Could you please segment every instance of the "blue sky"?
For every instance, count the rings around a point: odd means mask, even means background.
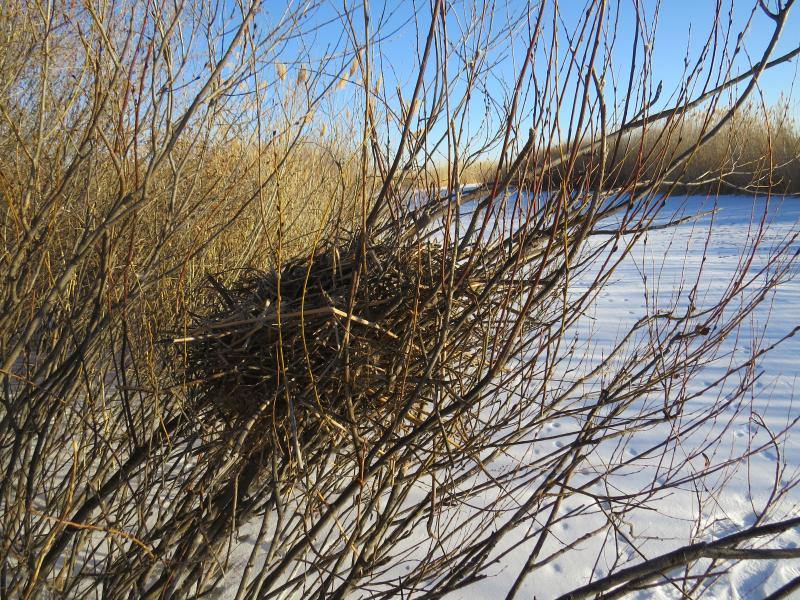
[[[687,40],[692,42],[693,49],[696,53],[702,36],[707,35],[716,2],[709,0],[672,0],[663,3],[658,24],[658,39],[654,55],[654,71],[667,82],[673,83],[680,77],[683,49]],[[745,47],[752,52],[742,54],[736,64],[744,69],[757,60],[772,34],[774,23],[760,11],[756,12],[745,35]],[[760,82],[760,89],[768,103],[775,103],[782,93],[791,93],[799,62],[796,58],[792,63],[785,64],[764,75]],[[778,56],[800,45],[800,11],[797,6],[790,14],[774,56]],[[733,27],[735,31],[743,31],[752,13],[752,2],[725,2],[724,10],[733,9]],[[769,2],[773,9],[776,2]]]
[[[656,80],[663,80],[666,91],[672,89],[681,79],[685,56],[695,60],[710,32],[717,2],[713,0],[641,0],[639,4],[648,16],[649,27],[655,22],[655,43],[653,47],[653,73]],[[419,44],[413,23],[416,12],[420,25],[426,26],[430,18],[429,3],[406,1],[400,2],[370,2],[372,14],[381,14],[385,10],[390,12],[386,29],[396,30],[382,46],[386,64],[391,64],[401,80],[405,69],[407,78],[411,78],[416,63],[408,58],[411,51]],[[736,65],[743,70],[759,57],[772,34],[773,22],[759,10],[753,11],[754,0],[719,1],[724,21],[730,20],[733,33],[745,32],[745,46],[750,53],[743,52],[736,58]],[[798,67],[798,60],[764,75],[760,88],[768,102],[776,102],[781,93],[789,92]],[[635,21],[634,0],[623,0],[609,3],[609,13],[619,12],[619,21],[617,47],[620,55],[624,55],[634,35]],[[783,53],[800,44],[800,6],[791,13],[775,55]],[[558,4],[566,27],[575,22],[588,5],[585,1],[563,1]],[[497,21],[501,21],[504,15],[518,16],[530,7],[534,12],[537,3],[519,2],[497,2]],[[457,24],[459,17],[473,6],[474,2],[453,2],[448,22]],[[527,40],[526,31],[520,31],[514,41],[519,59]],[[512,76],[512,68],[507,63],[507,75]],[[620,67],[629,65],[627,61],[620,61]],[[775,0],[768,3],[774,8]]]
[[[636,79],[633,95],[652,97],[658,84],[662,83],[664,90],[651,110],[672,106],[675,101],[674,93],[684,76],[684,67],[698,61],[704,45],[715,32],[719,37],[729,32],[728,57],[733,56],[732,74],[741,73],[758,60],[772,33],[774,23],[757,7],[757,0],[620,0],[607,3],[606,27],[617,30],[610,61],[616,77],[606,79],[603,92],[606,102],[620,112],[628,93],[627,80],[633,41],[636,37],[636,5],[644,16],[641,23],[636,63],[640,68],[645,58],[644,40],[652,41],[651,79],[645,88]],[[450,0],[447,4],[448,41],[461,52],[468,53],[492,37],[490,32],[480,42],[475,32],[460,41],[471,19],[471,11],[487,6],[493,8],[493,19],[484,19],[484,32],[491,30],[496,34],[513,22],[518,25],[510,35],[504,35],[486,54],[493,67],[484,75],[485,86],[470,100],[474,105],[469,117],[473,132],[488,124],[486,119],[500,119],[530,39],[529,20],[534,20],[539,3],[513,0]],[[375,56],[380,57],[384,91],[388,103],[397,108],[397,88],[406,100],[411,96],[426,32],[430,22],[431,0],[371,0],[369,6],[371,32],[381,37]],[[323,5],[306,24],[318,27],[312,37],[306,37],[301,46],[291,42],[279,56],[315,65],[325,56],[337,56],[326,70],[326,78],[335,78],[337,69],[346,69],[352,58],[352,45],[343,29],[342,3],[334,1]],[[535,54],[534,71],[543,77],[547,58],[554,50],[548,36],[556,23],[560,60],[566,56],[563,50],[588,7],[595,4],[594,0],[560,1],[558,19],[554,21],[553,0],[548,0],[546,7],[546,31]],[[774,104],[783,96],[791,96],[793,114],[798,115],[795,86],[800,61],[796,59],[764,75],[752,101]],[[800,6],[789,17],[774,57],[800,45]],[[696,92],[708,76],[713,81],[721,77],[729,58],[703,61],[702,65],[714,64],[697,79]],[[340,93],[332,102],[333,110],[357,110],[357,91],[353,88]],[[295,4],[267,3],[262,18],[268,21]],[[349,2],[355,27],[363,35],[362,5]],[[448,77],[457,79],[463,75],[463,62],[450,60]],[[530,111],[537,96],[531,87],[523,97],[524,111]],[[743,51],[733,54],[739,33],[743,33]],[[424,80],[430,84],[437,78],[434,69],[429,69]],[[574,89],[580,79],[574,72],[567,89]],[[714,14],[718,7],[722,17],[714,31]],[[560,111],[567,115],[572,111],[568,102]],[[732,90],[725,100],[731,100],[741,88]],[[767,0],[773,10],[778,0]]]

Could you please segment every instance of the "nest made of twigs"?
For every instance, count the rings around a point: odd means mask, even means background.
[[[255,270],[209,276],[197,293],[199,305],[188,328],[174,337],[172,346],[182,354],[183,374],[193,405],[233,426],[258,421],[284,449],[293,441],[302,445],[324,438],[329,441],[358,431],[362,438],[381,434],[407,402],[403,390],[412,389],[408,382],[422,376],[426,363],[425,356],[426,334],[437,328],[436,288],[441,279],[442,251],[434,242],[400,248],[394,243],[372,244],[367,252],[353,242],[327,244],[312,256],[286,262],[280,269],[267,272]],[[414,411],[404,408],[404,418],[413,419]],[[229,284],[221,283],[224,277],[234,280]]]

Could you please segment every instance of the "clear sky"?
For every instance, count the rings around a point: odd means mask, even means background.
[[[657,31],[658,39],[654,52],[654,71],[667,82],[676,82],[680,76],[687,40],[692,44],[691,52],[696,53],[703,37],[707,36],[713,16],[716,2],[712,0],[668,0],[662,3]],[[753,12],[753,1],[722,2],[725,13],[732,11],[733,31],[742,31],[754,15],[745,34],[744,45],[750,52],[743,52],[735,63],[743,70],[756,61],[772,35],[774,24],[760,9]],[[796,59],[791,63],[786,64],[764,74],[759,86],[767,102],[775,103],[782,94],[790,94],[800,61]],[[780,41],[773,56],[778,56],[800,45],[800,7],[796,7],[790,13]],[[775,1],[767,2],[774,9]]]
[[[618,16],[616,55],[622,58],[618,66],[628,67],[627,55],[635,30],[636,4],[648,17],[648,28],[655,23],[653,51],[653,73],[656,80],[663,80],[666,90],[672,90],[682,77],[685,57],[695,61],[711,30],[718,4],[722,15],[720,34],[730,24],[734,43],[739,32],[744,31],[744,50],[736,58],[734,72],[748,68],[760,55],[772,33],[774,22],[759,10],[754,10],[755,0],[622,0],[608,3],[609,19]],[[370,11],[376,15],[385,15],[386,34],[389,38],[381,44],[385,62],[397,73],[398,80],[410,79],[416,64],[412,53],[419,42],[414,24],[415,18],[421,28],[428,25],[430,17],[429,2],[404,1],[397,2],[370,2]],[[764,75],[760,88],[768,102],[776,102],[781,94],[790,92],[800,61],[796,60]],[[774,57],[800,45],[800,5],[790,13]],[[538,2],[501,1],[495,3],[495,28],[499,30],[502,19],[510,20],[528,11],[536,13]],[[558,3],[564,29],[576,21],[590,3],[583,0],[563,0]],[[450,3],[448,21],[450,31],[458,31],[467,13],[479,2],[458,1]],[[523,29],[514,36],[517,62],[520,58],[528,41],[527,32]],[[506,64],[503,71],[512,76],[511,64]],[[777,0],[771,0],[766,3],[774,9]],[[553,0],[548,1],[550,8],[554,5]]]
[[[693,89],[699,90],[708,77],[717,82],[728,68],[734,75],[748,69],[761,55],[773,31],[774,22],[758,8],[758,0],[621,0],[608,2],[605,14],[608,41],[613,40],[613,49],[608,49],[613,76],[604,81],[604,97],[611,108],[619,111],[627,95],[627,79],[631,61],[631,50],[637,29],[637,6],[640,18],[636,65],[640,68],[648,54],[644,42],[651,42],[651,80],[645,88],[635,80],[634,93],[651,98],[660,82],[664,88],[651,110],[672,106],[687,64],[715,65],[702,73]],[[470,116],[475,130],[489,118],[501,119],[530,38],[531,25],[541,4],[516,0],[448,0],[447,5],[447,37],[452,49],[466,55],[488,42],[487,63],[492,65],[485,74],[481,92],[471,99],[477,106]],[[374,56],[379,60],[387,102],[397,107],[397,89],[406,100],[411,95],[431,14],[431,0],[373,0],[369,1],[370,29],[379,39]],[[310,64],[353,47],[343,24],[343,6],[349,6],[356,31],[363,35],[363,5],[333,1],[324,5],[311,19],[317,30],[286,55],[296,54],[301,62],[307,59]],[[558,57],[564,62],[566,48],[589,7],[596,7],[600,0],[545,0],[545,30],[535,55],[533,71],[542,76],[548,67],[546,58],[554,52],[553,39],[559,44]],[[753,101],[773,105],[784,96],[791,96],[792,113],[798,115],[796,84],[800,60],[796,59],[764,75]],[[791,13],[773,58],[800,45],[800,5]],[[705,44],[715,35],[719,38],[728,34],[727,55],[700,58]],[[335,79],[352,59],[352,54],[328,64],[326,76]],[[448,77],[459,79],[464,68],[462,60],[450,60]],[[265,19],[285,11],[288,4],[266,4]],[[528,111],[535,102],[535,91],[530,89],[522,101]],[[351,108],[346,89],[338,97],[339,109]],[[482,28],[469,29],[479,11],[485,10]],[[424,79],[431,85],[438,75],[430,68]],[[764,0],[771,9],[784,0]],[[740,52],[733,52],[741,33],[743,41]],[[715,24],[714,15],[718,10],[721,18]],[[732,99],[741,88],[729,92]],[[561,64],[566,71],[568,61]]]

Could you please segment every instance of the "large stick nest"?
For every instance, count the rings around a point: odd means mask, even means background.
[[[445,263],[440,245],[429,241],[423,244],[372,243],[366,251],[353,241],[343,243],[330,242],[314,254],[284,263],[280,269],[267,272],[254,270],[210,276],[198,292],[200,302],[192,323],[175,341],[181,352],[193,405],[236,429],[257,425],[263,432],[259,439],[275,440],[270,446],[291,453],[290,446],[312,452],[344,438],[376,439],[391,426],[398,433],[425,418],[425,398],[410,399],[429,362],[426,357],[446,316],[440,291]],[[451,303],[447,311],[451,317],[459,302]]]

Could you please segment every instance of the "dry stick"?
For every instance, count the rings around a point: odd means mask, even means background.
[[[637,565],[623,569],[613,574],[560,596],[558,600],[577,600],[599,594],[616,587],[637,580],[643,581],[662,576],[674,568],[683,566],[702,558],[763,558],[768,559],[776,557],[771,554],[759,554],[751,549],[737,549],[737,545],[755,538],[778,535],[793,529],[800,528],[800,517],[751,528],[710,542],[700,542],[688,545],[658,557],[647,560]],[[800,556],[800,549],[779,550],[791,559]]]
[[[94,496],[87,499],[84,503],[74,514],[72,518],[65,522],[66,526],[53,543],[41,564],[40,573],[45,576],[50,570],[63,551],[73,534],[81,530],[78,525],[84,523],[99,506],[104,499],[127,481],[132,473],[142,462],[146,460],[153,448],[160,448],[162,440],[175,432],[183,417],[179,415],[175,417],[163,426],[157,429],[146,443],[133,451],[126,462],[118,469],[116,473],[99,488]]]
[[[395,154],[395,158],[385,177],[384,182],[373,207],[365,222],[365,228],[368,233],[380,215],[386,195],[393,185],[393,179],[398,168],[408,139],[415,106],[419,103],[419,97],[422,87],[426,68],[439,17],[443,10],[443,0],[437,0],[433,8],[431,22],[422,59],[420,65],[414,90],[409,105],[409,110],[404,123],[398,148]]]
[[[269,593],[269,586],[285,573],[292,561],[296,559],[306,546],[315,538],[317,534],[333,520],[338,512],[362,486],[361,480],[357,478],[351,481],[334,502],[330,504],[324,514],[309,529],[305,538],[294,544],[286,553],[283,558],[264,579],[267,589],[262,592],[262,597]],[[423,387],[421,383],[407,400],[390,427],[370,452],[368,460],[373,459],[399,424],[402,415],[406,414],[421,392]],[[390,457],[398,451],[404,444],[396,444],[387,450],[372,464],[366,464],[362,477],[365,481],[376,474]],[[422,377],[423,382],[429,379],[444,345],[447,328],[442,328],[437,345]]]
[[[54,521],[61,525],[67,525],[76,530],[85,530],[108,533],[115,536],[119,536],[123,538],[131,541],[138,546],[150,557],[154,559],[156,558],[151,548],[145,542],[133,535],[122,530],[115,528],[76,522],[62,519],[56,516],[48,515],[34,509],[30,509],[31,513],[51,521]]]
[[[506,596],[506,600],[512,600],[517,594],[528,574],[533,571],[537,559],[547,537],[548,532],[551,530],[564,497],[570,478],[574,472],[575,467],[579,464],[577,455],[571,467],[565,474],[555,501],[554,501],[545,523],[540,532],[534,548],[526,560],[526,561],[508,592]]]
[[[218,322],[204,325],[203,329],[225,329],[225,333],[217,334],[196,334],[171,340],[174,344],[212,339],[233,333],[228,329],[245,325],[256,325],[260,327],[277,324],[278,312],[273,312],[266,315],[245,319]],[[377,330],[394,339],[399,339],[396,334],[376,323],[353,314],[348,313],[334,306],[328,306],[298,311],[293,311],[280,314],[280,321],[320,315],[332,315],[344,318],[349,318],[354,322]]]
[[[780,600],[791,597],[793,593],[800,589],[800,577],[796,577],[775,591],[764,598],[764,600]]]
[[[711,210],[691,215],[670,221],[670,222],[653,225],[647,225],[642,227],[611,229],[592,229],[586,234],[589,236],[611,236],[637,234],[641,234],[676,227],[691,221],[695,221],[700,219],[717,213],[720,209],[716,208]]]

